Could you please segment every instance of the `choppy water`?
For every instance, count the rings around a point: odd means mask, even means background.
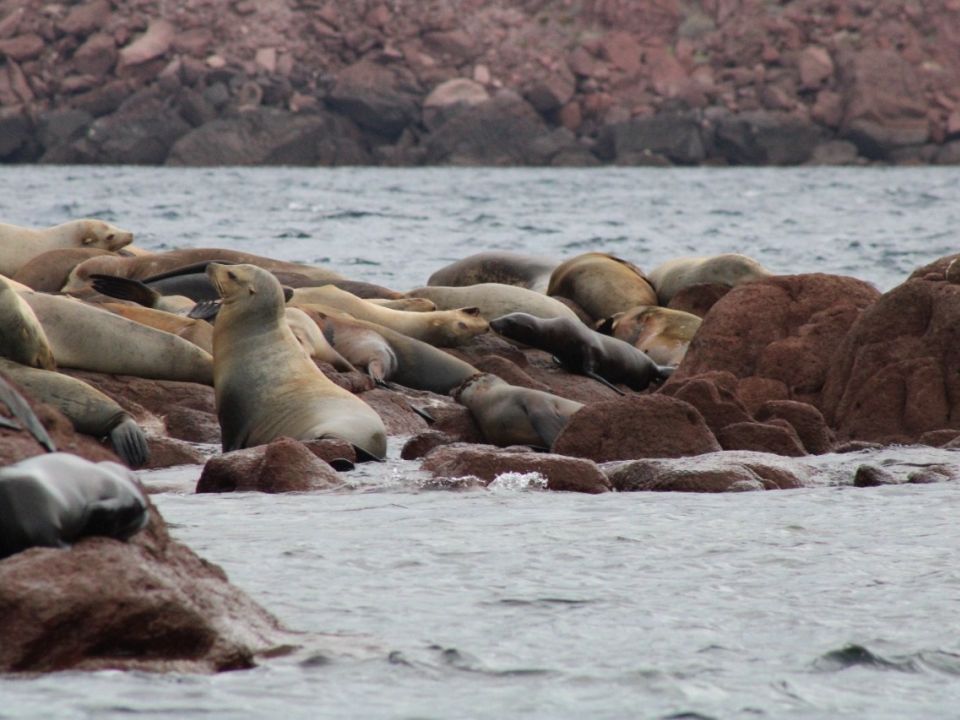
[[[394,461],[358,472],[354,492],[283,496],[195,496],[168,492],[155,497],[175,533],[294,629],[305,632],[306,652],[249,671],[212,677],[103,673],[0,680],[0,718],[238,717],[449,718],[935,718],[960,717],[960,636],[952,630],[960,588],[958,564],[960,489],[952,483],[861,489],[838,487],[721,496],[641,493],[594,496],[543,493],[506,480],[492,490],[421,491],[416,464]],[[43,226],[81,215],[99,215],[138,232],[138,243],[150,248],[190,245],[227,246],[289,259],[326,263],[351,276],[401,289],[420,284],[440,265],[480,249],[503,248],[560,256],[597,249],[623,254],[646,269],[674,255],[745,251],[779,272],[825,271],[855,275],[887,290],[917,266],[956,250],[960,171],[948,169],[568,170],[235,170],[25,167],[0,169],[0,219]],[[938,460],[954,455],[921,449],[898,449],[865,459]],[[341,635],[336,648],[310,633]]]

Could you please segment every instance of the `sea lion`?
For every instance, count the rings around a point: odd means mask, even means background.
[[[658,266],[648,274],[648,278],[655,288],[660,304],[665,305],[679,292],[687,287],[698,284],[720,284],[732,287],[755,280],[770,277],[772,273],[755,260],[745,255],[734,253],[729,253],[706,257],[685,257],[672,259]]]
[[[149,457],[149,451],[144,433],[136,422],[121,406],[108,396],[79,379],[58,373],[24,366],[4,359],[0,359],[0,373],[28,392],[35,400],[54,406],[68,418],[76,431],[98,438],[108,437],[114,450],[128,466],[136,468],[143,465]]]
[[[81,292],[89,285],[89,275],[95,273],[141,280],[184,267],[209,262],[240,264],[251,264],[272,271],[297,273],[308,277],[317,282],[329,282],[343,279],[342,275],[323,268],[284,261],[234,250],[218,248],[187,248],[167,252],[135,257],[102,257],[92,258],[78,265],[71,273],[62,291],[66,293]]]
[[[161,293],[138,280],[94,273],[90,275],[91,287],[95,292],[110,297],[136,303],[144,307],[175,314],[187,315],[197,302],[183,295],[166,295]]]
[[[8,279],[0,276],[0,354],[22,364],[52,370],[56,368],[55,357],[43,328],[33,310],[21,297]]]
[[[212,325],[208,322],[160,310],[144,307],[139,305],[116,302],[103,302],[98,305],[105,310],[143,325],[173,334],[186,340],[212,355],[213,331]]]
[[[214,382],[216,405],[221,428],[223,450],[228,451],[267,443],[282,436],[303,440],[333,437],[348,441],[370,456],[382,459],[386,452],[386,430],[378,414],[363,401],[331,382],[306,355],[285,320],[283,289],[275,277],[267,271],[252,265],[223,265],[212,263],[206,270],[223,299],[214,327]]]
[[[85,247],[83,248],[68,248],[47,251],[35,257],[21,267],[13,277],[13,279],[26,285],[35,291],[55,293],[59,292],[66,282],[69,275],[77,265],[93,257],[113,254],[107,250]]]
[[[584,406],[580,403],[542,391],[510,385],[495,375],[485,373],[474,376],[464,382],[454,393],[455,399],[469,409],[487,442],[503,447],[514,445],[528,445],[536,448],[549,449],[560,432],[572,416]]]
[[[0,426],[10,429],[28,431],[41,446],[48,452],[56,452],[56,447],[46,430],[27,401],[12,384],[0,375],[0,400],[9,410],[13,419],[0,415]]]
[[[439,309],[451,309],[461,307],[478,307],[481,317],[489,320],[514,312],[525,312],[541,318],[566,317],[576,320],[580,319],[573,311],[561,302],[544,294],[520,287],[498,283],[482,283],[463,287],[431,286],[414,289],[408,292],[408,296],[419,298],[426,298],[434,302]]]
[[[622,394],[612,383],[622,382],[634,390],[644,390],[651,382],[666,380],[673,368],[661,368],[642,352],[628,343],[592,330],[581,323],[564,318],[542,319],[523,313],[513,313],[491,321],[491,329],[505,337],[552,353],[567,370],[585,375],[601,382]]]
[[[369,302],[331,285],[319,287],[294,289],[291,305],[304,307],[317,306],[321,311],[325,308],[333,308],[359,319],[378,324],[439,347],[455,346],[466,342],[475,336],[487,331],[488,325],[476,308],[466,308],[428,312],[413,312],[393,310]]]
[[[285,320],[299,343],[312,359],[330,364],[337,370],[343,372],[349,372],[357,369],[337,351],[333,348],[316,323],[308,314],[297,308],[285,307]]]
[[[396,310],[415,312],[432,312],[438,309],[436,304],[430,300],[424,297],[405,297],[403,298],[390,299],[380,298],[367,298],[368,302],[384,307]]]
[[[318,313],[314,316],[330,343],[356,366],[365,370],[376,383],[381,384],[390,381],[409,388],[429,391],[444,395],[470,377],[479,372],[475,367],[434,346],[390,329],[343,315]]]
[[[29,458],[0,470],[0,559],[33,547],[66,547],[83,537],[96,535],[125,540],[145,527],[148,521],[147,502],[132,473],[121,465],[111,462],[94,463],[68,453],[55,453]]]
[[[436,271],[428,278],[427,285],[432,286],[455,286],[459,287],[485,283],[500,283],[545,293],[548,285],[551,273],[559,262],[548,258],[503,251],[488,251],[475,254],[459,260]]]
[[[627,261],[607,253],[592,252],[579,255],[564,262],[553,271],[547,291],[548,295],[565,297],[573,301],[596,321],[600,320],[641,305],[657,305],[657,296],[655,290],[639,268]]]
[[[693,337],[702,323],[702,318],[690,313],[657,306],[635,308],[625,313],[619,313],[598,324],[597,330],[629,343],[645,353],[658,365],[675,366],[680,364]]]
[[[50,250],[66,248],[95,248],[111,251],[116,251],[132,242],[133,234],[104,221],[93,219],[80,219],[70,221],[48,228],[34,229],[8,224],[0,223],[0,274],[12,277],[30,260]]]
[[[213,380],[213,362],[210,354],[184,339],[121,317],[103,309],[69,297],[29,292],[20,295],[33,310],[42,325],[59,366],[112,374],[125,374],[154,379],[196,382],[211,385]]]

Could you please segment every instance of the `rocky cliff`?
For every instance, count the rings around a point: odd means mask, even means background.
[[[960,162],[960,0],[346,0],[85,0],[80,3],[0,0],[0,159],[7,162],[182,164],[412,164],[751,164]]]

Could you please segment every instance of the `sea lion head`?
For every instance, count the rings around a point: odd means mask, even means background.
[[[490,328],[498,334],[510,339],[529,345],[533,344],[533,340],[540,334],[540,326],[543,320],[527,313],[519,312],[514,312],[495,319],[490,322]]]
[[[455,401],[466,406],[478,392],[483,392],[496,385],[506,383],[499,377],[489,373],[477,373],[468,378],[450,392]]]
[[[490,328],[488,323],[481,315],[478,307],[466,307],[452,310],[436,311],[431,314],[430,322],[441,338],[441,344],[448,346],[453,346],[465,343],[475,336],[486,332]]]
[[[107,222],[95,219],[84,219],[77,222],[79,238],[83,247],[104,249],[110,251],[117,251],[126,246],[131,244],[133,240],[133,233],[119,228]]]
[[[285,313],[285,298],[283,288],[279,282],[269,271],[248,264],[226,265],[211,262],[206,269],[207,275],[223,300],[221,314],[226,310],[234,312],[241,311],[245,314],[250,313],[278,319]]]

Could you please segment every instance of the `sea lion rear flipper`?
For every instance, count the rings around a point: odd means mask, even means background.
[[[346,458],[335,458],[327,462],[336,472],[343,472],[355,469],[355,464]]]
[[[584,375],[593,379],[605,385],[614,391],[619,395],[623,396],[626,394],[607,380],[595,372],[591,371],[585,371]]]
[[[384,458],[379,457],[368,452],[362,448],[356,445],[353,445],[356,455],[358,463],[367,462],[384,462]]]
[[[91,286],[99,293],[120,299],[131,301],[149,308],[153,308],[161,297],[160,293],[138,280],[103,274],[90,274]]]
[[[215,319],[221,307],[221,300],[207,300],[197,302],[192,309],[188,312],[187,317],[193,319],[209,321]]]
[[[551,448],[554,441],[568,421],[558,412],[553,404],[540,399],[534,402],[523,399],[523,408],[534,430],[544,442],[546,448]]]
[[[658,378],[655,378],[662,382],[669,378],[673,373],[676,369],[676,366],[659,366],[658,364],[657,369]]]
[[[7,418],[3,416],[0,416],[0,427],[16,430],[24,430],[21,424],[10,418]]]
[[[56,447],[43,426],[29,405],[20,393],[4,378],[0,376],[0,402],[4,403],[19,421],[48,452],[56,452]]]
[[[115,452],[119,455],[126,465],[132,468],[138,468],[145,464],[149,458],[149,449],[146,439],[142,430],[132,417],[128,416],[109,431],[110,442]]]
[[[125,498],[113,497],[92,502],[85,507],[81,536],[89,536],[93,535],[110,537],[121,540],[125,540],[143,529],[149,521],[149,515],[146,505],[137,498]]]

